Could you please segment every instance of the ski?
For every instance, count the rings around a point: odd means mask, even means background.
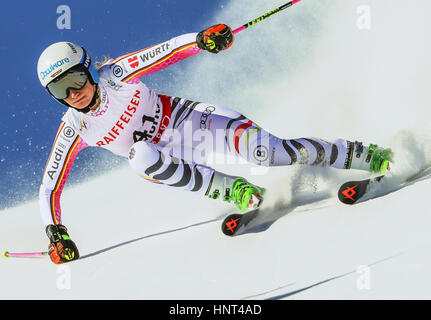
[[[349,181],[345,183],[339,188],[338,193],[338,198],[341,202],[345,204],[352,205],[362,199],[365,195],[371,191],[371,186],[372,186],[381,182],[385,176],[385,175],[375,177],[356,181]],[[427,164],[419,170],[406,178],[400,183],[393,187],[393,190],[397,190],[405,187],[415,182],[428,177],[431,176],[431,165]]]
[[[246,227],[250,222],[258,216],[259,212],[260,209],[256,209],[242,214],[231,214],[227,216],[224,220],[222,224],[222,231],[225,235],[230,236],[234,236],[238,234],[239,230],[244,229],[241,227]]]
[[[349,181],[345,183],[339,188],[338,193],[338,198],[341,202],[345,204],[352,205],[362,198],[366,194],[367,194],[370,189],[370,187],[373,183],[380,182],[384,175],[380,176],[356,181]]]

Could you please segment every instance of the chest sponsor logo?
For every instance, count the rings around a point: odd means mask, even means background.
[[[111,130],[100,139],[96,144],[98,146],[106,146],[115,141],[121,134],[129,124],[131,120],[136,112],[140,102],[140,91],[136,90],[128,105],[123,112],[118,120],[113,126]]]

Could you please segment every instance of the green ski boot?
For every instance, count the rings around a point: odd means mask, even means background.
[[[211,184],[206,194],[209,198],[216,199],[222,197],[225,202],[232,202],[243,212],[249,211],[258,208],[262,203],[265,189],[254,185],[250,183],[245,179],[240,177],[231,176],[215,171]]]
[[[231,199],[243,213],[250,210],[257,209],[261,205],[263,200],[263,196],[265,189],[254,185],[250,183],[245,179],[239,178],[234,182],[232,190]]]
[[[350,155],[350,166],[347,168],[355,169],[364,170],[380,174],[385,174],[387,170],[391,170],[389,165],[393,160],[394,154],[390,148],[383,148],[379,147],[375,144],[370,144],[370,146],[366,148],[359,142],[355,142],[354,144],[352,143]]]

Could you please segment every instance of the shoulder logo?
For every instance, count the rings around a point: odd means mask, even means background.
[[[75,132],[73,128],[69,126],[66,126],[63,130],[64,136],[67,138],[72,138],[75,134]]]
[[[123,70],[121,66],[117,65],[116,64],[113,68],[113,72],[114,76],[118,77],[118,78],[122,76],[123,74]]]

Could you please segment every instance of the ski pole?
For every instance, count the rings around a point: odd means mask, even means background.
[[[147,75],[161,70],[179,61],[191,57],[203,51],[199,48],[196,43],[192,43],[177,50],[172,53],[167,57],[156,62],[150,65],[132,76],[125,78],[126,82],[134,77],[138,75],[141,76]],[[256,19],[232,31],[235,35],[236,34],[244,30],[285,9],[290,7],[295,4],[302,0],[293,0],[271,11]]]
[[[11,258],[9,257],[18,258],[40,258],[48,255],[48,252],[44,251],[45,252],[36,252],[18,253],[13,253],[6,251],[3,252],[3,257],[6,258]]]
[[[232,31],[235,34],[240,32],[251,26],[252,26],[275,14],[285,9],[290,7],[295,4],[301,1],[302,0],[293,0],[281,6],[276,9],[269,12],[256,19],[255,19],[244,25]]]

